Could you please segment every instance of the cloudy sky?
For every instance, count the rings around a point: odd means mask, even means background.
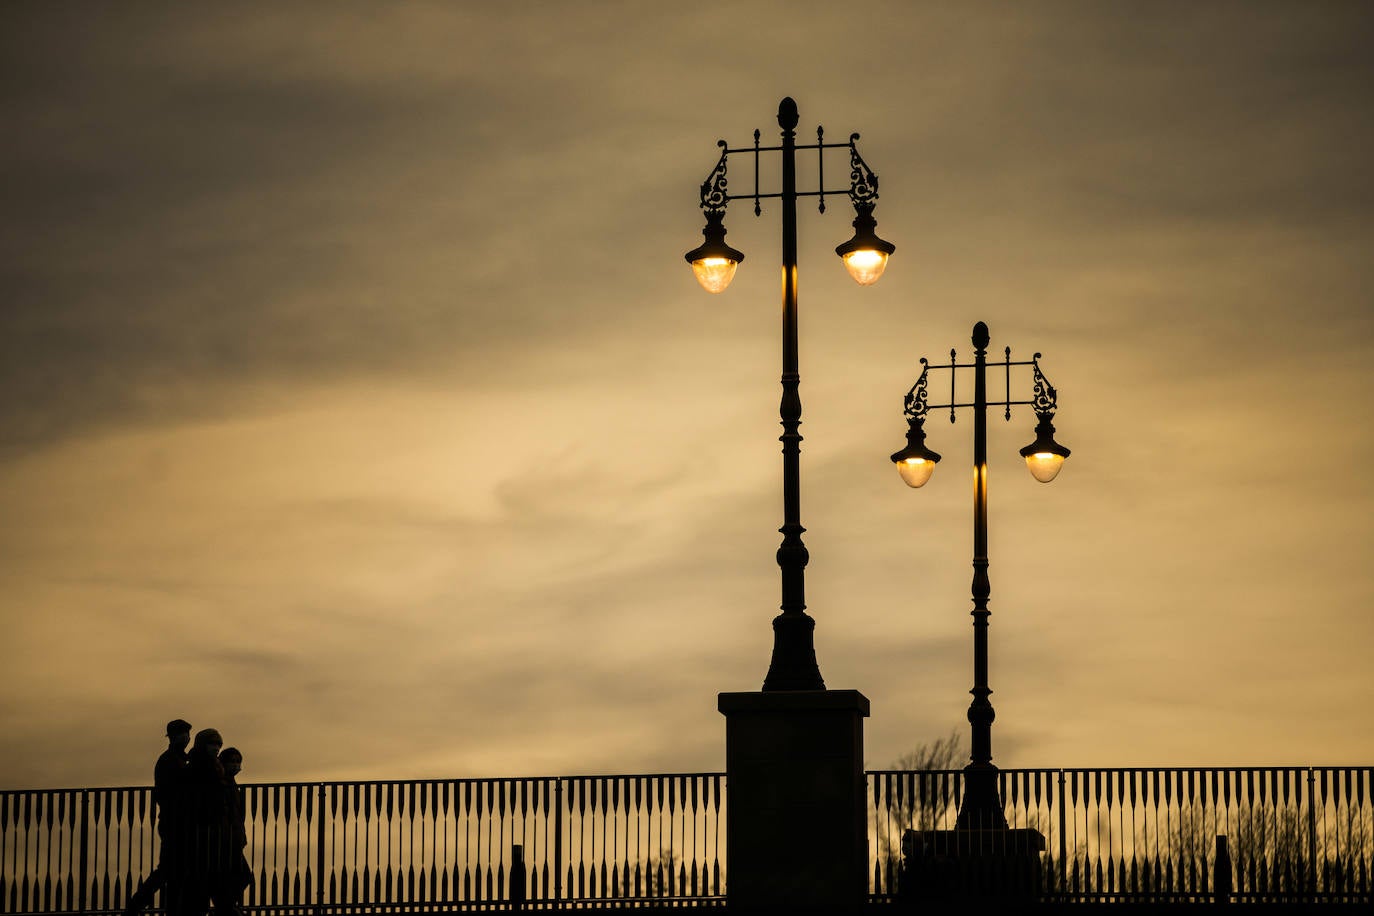
[[[734,204],[725,225],[747,259],[724,295],[700,291],[681,255],[701,241],[697,191],[725,140],[775,139],[778,100],[797,99],[803,138],[861,133],[860,150],[881,179],[878,232],[898,247],[880,284],[857,288],[831,250],[850,235],[848,204],[800,208],[802,507],[818,659],[828,687],[861,689],[872,701],[865,755],[874,767],[964,724],[971,681],[969,419],[931,421],[929,444],[946,457],[926,489],[904,488],[886,457],[903,443],[901,399],[926,357],[965,354],[977,319],[1020,359],[1036,351],[1060,394],[1059,437],[1074,454],[1052,486],[1033,482],[1016,455],[1034,426],[1024,409],[990,429],[993,755],[1002,766],[1366,764],[1373,758],[1374,436],[1374,216],[1371,11],[1360,3],[809,3],[9,3],[0,8],[0,183],[0,787],[146,783],[168,718],[220,727],[254,780],[661,772],[724,768],[724,730],[715,695],[762,684],[779,597],[779,207]],[[748,191],[750,168],[733,163],[731,191]]]

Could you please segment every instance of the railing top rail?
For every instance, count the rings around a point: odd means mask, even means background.
[[[442,786],[465,785],[481,786],[635,780],[724,779],[724,771],[698,771],[693,772],[637,774],[633,773],[542,776],[470,777],[357,780],[320,780],[277,782],[241,782],[241,786],[259,789],[300,789],[337,786],[358,787]],[[1281,766],[1187,766],[1075,767],[1009,767],[1000,769],[999,773],[1005,776],[1029,774],[1171,774],[1320,773],[1364,773],[1374,776],[1374,765],[1285,765]],[[9,788],[0,790],[0,795],[56,795],[83,792],[111,792],[148,791],[151,786],[137,785]],[[878,777],[928,773],[933,775],[962,776],[963,768],[929,770],[893,769],[866,769],[866,775]]]
[[[240,787],[292,789],[337,786],[381,786],[500,785],[540,783],[627,780],[664,780],[726,777],[724,771],[705,771],[703,772],[563,775],[555,776],[467,777],[409,779],[349,780],[325,780],[278,782],[239,782]],[[148,791],[152,786],[146,785],[86,786],[51,788],[22,788],[0,789],[0,794],[14,794],[29,793],[56,794],[78,792]]]
[[[1289,765],[1285,766],[1174,766],[1159,767],[1147,766],[1125,767],[1043,767],[999,768],[998,772],[1002,774],[1026,774],[1091,773],[1108,774],[1157,773],[1301,773],[1325,771],[1330,772],[1374,772],[1374,765]],[[870,769],[865,771],[869,776],[895,775],[922,772],[947,775],[964,774],[963,768],[918,770],[906,769]]]

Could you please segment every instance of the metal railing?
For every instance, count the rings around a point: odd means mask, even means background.
[[[1198,902],[1212,899],[1217,889],[1216,837],[1228,837],[1230,898],[1236,901],[1292,901],[1369,902],[1374,856],[1374,808],[1369,804],[1374,768],[1366,767],[1010,769],[1000,772],[1000,789],[1009,826],[1039,830],[1046,838],[1042,885],[1046,898],[1067,902],[1143,901]],[[907,829],[938,830],[953,828],[963,790],[963,771],[869,771],[871,893],[882,898],[897,893],[902,835]]]
[[[728,813],[724,773],[502,779],[264,784],[244,786],[248,858],[254,879],[243,900],[254,913],[333,913],[506,908],[521,899],[528,908],[722,904],[726,890],[724,820]],[[1216,890],[1216,836],[1228,836],[1232,900],[1368,901],[1374,876],[1374,767],[1253,768],[1009,769],[1000,772],[1000,790],[1010,826],[1037,829],[1046,837],[1042,886],[1047,899],[1068,902],[1211,900]],[[0,913],[116,913],[158,860],[157,835],[147,787],[0,791]],[[951,829],[962,797],[962,771],[869,771],[870,898],[888,900],[897,892],[903,831]]]
[[[370,912],[447,908],[495,909],[520,899],[526,907],[723,902],[723,773],[459,780],[264,784],[244,785],[247,857],[254,878],[243,899],[253,911]],[[119,913],[142,877],[158,862],[157,835],[149,788],[0,791],[0,913]]]

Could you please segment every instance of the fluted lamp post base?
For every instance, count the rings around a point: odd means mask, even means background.
[[[819,670],[814,647],[814,619],[803,613],[783,613],[773,618],[774,643],[770,664],[763,686],[764,692],[781,691],[820,691],[826,688]]]

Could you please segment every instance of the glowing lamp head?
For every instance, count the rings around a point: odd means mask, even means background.
[[[868,250],[858,250],[844,256],[844,264],[851,277],[861,286],[871,285],[877,281],[884,271],[889,255],[880,251]]]
[[[704,257],[692,261],[692,267],[696,278],[702,287],[710,293],[720,293],[730,284],[738,265],[738,261],[720,257]]]
[[[881,277],[889,257],[895,250],[895,246],[878,237],[875,232],[876,222],[872,215],[873,203],[856,203],[856,217],[853,223],[855,234],[850,240],[836,247],[836,252],[842,259],[852,278],[862,286],[872,285]]]
[[[918,488],[924,485],[930,478],[936,465],[941,459],[940,455],[928,449],[924,443],[923,419],[913,418],[909,420],[906,447],[890,456],[903,480],[909,487]]]
[[[685,258],[691,265],[695,276],[703,288],[712,293],[722,292],[730,283],[737,267],[744,257],[743,253],[727,245],[724,240],[723,210],[712,211],[706,211],[707,222],[703,230],[704,243],[686,254]]]
[[[1039,413],[1035,441],[1020,450],[1020,454],[1025,458],[1029,471],[1036,480],[1047,483],[1055,479],[1061,469],[1065,459],[1070,455],[1070,450],[1056,442],[1053,437],[1052,413]]]
[[[1027,467],[1034,478],[1041,482],[1048,483],[1056,477],[1062,467],[1064,460],[1064,456],[1049,452],[1037,452],[1026,456]]]
[[[931,478],[936,463],[935,461],[911,456],[896,463],[899,474],[904,482],[911,488],[918,488],[924,485]]]

